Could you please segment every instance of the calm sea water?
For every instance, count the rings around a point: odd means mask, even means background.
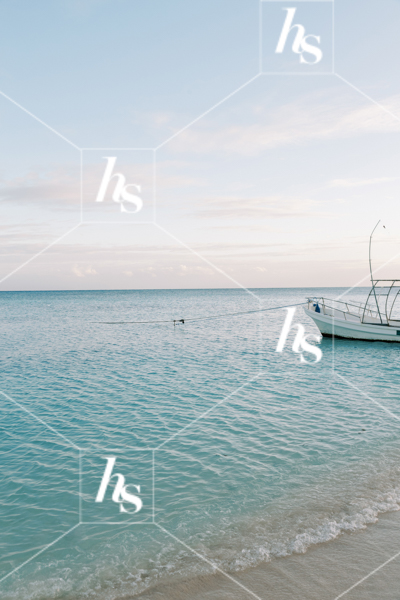
[[[92,598],[112,600],[137,594],[153,586],[213,571],[211,566],[191,551],[190,547],[230,573],[296,552],[375,522],[380,513],[400,508],[399,466],[400,450],[399,345],[392,344],[321,340],[322,360],[317,365],[303,364],[289,346],[279,355],[275,350],[286,310],[188,322],[175,327],[169,323],[134,324],[128,322],[199,317],[260,308],[257,300],[242,290],[194,290],[186,291],[31,292],[1,294],[1,403],[0,589],[2,598],[23,600]],[[113,454],[127,482],[141,483],[144,503],[142,523],[136,516],[127,524],[108,491],[103,503],[94,504],[93,491],[103,475],[106,457]],[[334,298],[344,290],[253,289],[265,308],[296,303],[315,293]],[[299,306],[295,321],[304,324],[308,332],[318,332]],[[356,301],[365,297],[365,291],[360,289],[349,296]],[[82,449],[80,478],[78,448]],[[53,545],[30,559],[53,541]]]

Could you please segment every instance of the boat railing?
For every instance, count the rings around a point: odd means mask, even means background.
[[[367,306],[363,303],[346,302],[339,300],[331,300],[321,297],[317,298],[307,298],[309,310],[315,310],[317,306],[324,315],[335,317],[335,313],[339,313],[342,314],[345,320],[349,320],[348,317],[352,316],[358,317],[361,321],[366,316],[372,319],[379,319],[379,314],[377,310]]]
[[[399,320],[392,317],[393,310],[398,311],[398,305],[397,301],[400,293],[400,280],[396,279],[387,280],[385,279],[376,279],[378,280],[371,279],[372,287],[369,293],[366,304],[367,305],[370,299],[374,299],[381,324],[394,324]],[[392,320],[395,323],[391,323]]]
[[[380,279],[371,281],[372,285],[366,301],[362,303],[358,303],[341,300],[330,300],[323,297],[308,298],[308,308],[332,317],[339,316],[345,320],[351,320],[358,319],[362,323],[369,323],[382,325],[397,326],[400,321],[399,307],[400,301],[400,280],[397,279],[387,280]]]

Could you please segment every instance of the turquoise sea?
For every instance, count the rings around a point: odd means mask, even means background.
[[[283,353],[274,352],[286,314],[284,309],[207,319],[211,316],[300,303],[309,295],[339,296],[345,289],[310,289],[206,290],[55,292],[1,292],[1,313],[0,596],[6,600],[94,599],[112,600],[132,598],[150,588],[213,572],[213,564],[232,576],[249,567],[296,553],[305,553],[312,546],[364,528],[376,521],[382,513],[400,509],[400,449],[399,344],[321,340],[322,360],[317,364],[301,363],[299,355],[291,351],[292,335]],[[103,503],[94,501],[109,456],[117,457],[114,470],[124,476],[127,484],[139,485],[144,507],[136,514],[123,513],[111,496],[116,477],[107,489]],[[294,321],[303,324],[310,334],[318,331],[299,306]],[[361,288],[348,294],[349,299],[362,300],[367,290]],[[185,318],[185,324],[133,322],[159,321]]]

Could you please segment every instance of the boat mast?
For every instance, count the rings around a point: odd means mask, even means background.
[[[372,266],[371,259],[371,246],[373,234],[380,222],[380,220],[379,220],[372,231],[370,236],[369,245],[369,260],[370,274],[372,290],[373,290],[377,308],[377,310],[382,324],[382,318],[380,312],[376,294],[375,286],[373,282]]]

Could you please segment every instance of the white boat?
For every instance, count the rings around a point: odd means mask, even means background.
[[[315,323],[324,337],[333,337],[345,339],[351,339],[375,341],[400,342],[400,319],[394,319],[393,309],[400,292],[400,280],[374,280],[372,287],[365,304],[358,304],[337,300],[330,300],[326,298],[309,298],[304,308],[305,312]],[[379,296],[374,297],[379,287]],[[371,298],[376,302],[375,306],[371,302]]]
[[[371,288],[365,303],[354,303],[341,300],[332,300],[325,298],[308,298],[304,311],[315,323],[324,337],[333,337],[347,339],[393,342],[400,342],[400,280],[374,280],[372,275],[371,256],[371,243],[373,234],[380,221],[379,221],[370,235],[369,250],[369,259],[371,282]]]

